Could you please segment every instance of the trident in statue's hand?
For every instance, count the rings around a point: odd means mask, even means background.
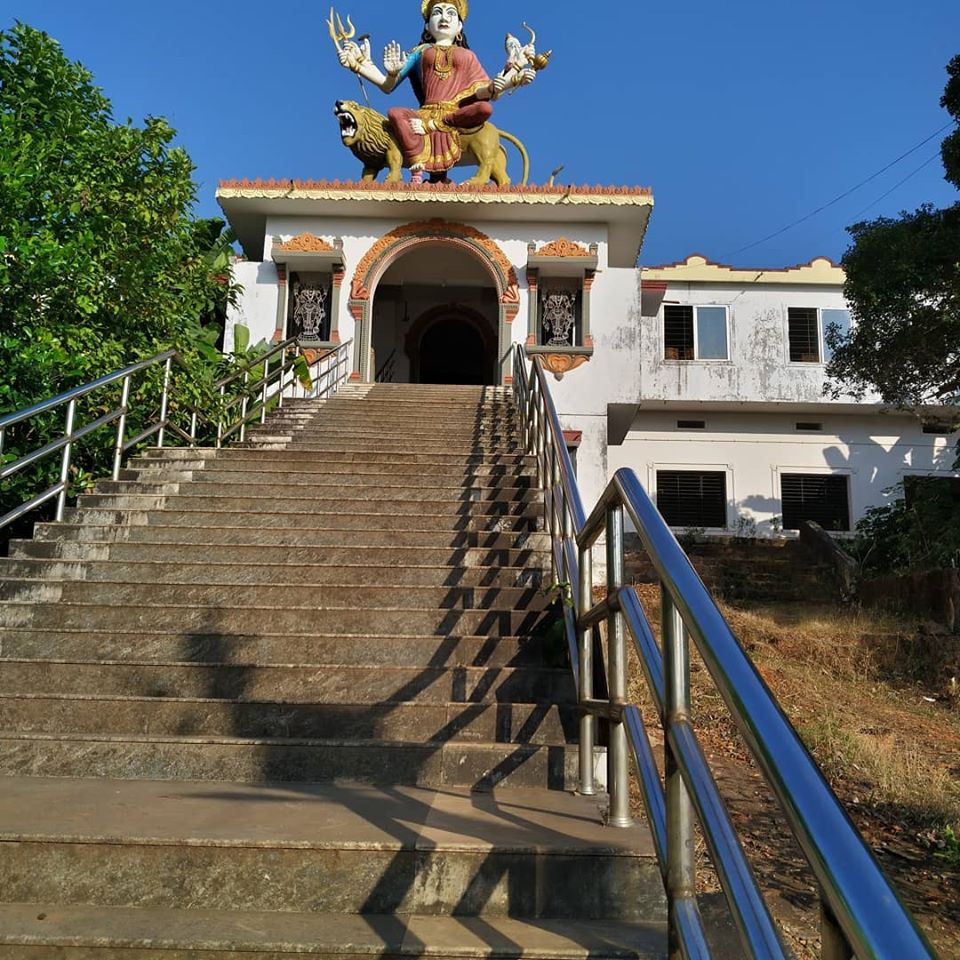
[[[339,14],[335,13],[334,7],[330,7],[330,14],[327,24],[331,38],[337,48],[338,52],[342,52],[342,44],[352,39],[356,35],[356,30],[348,14],[346,28]]]

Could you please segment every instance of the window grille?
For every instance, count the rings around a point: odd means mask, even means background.
[[[788,308],[788,324],[789,356],[790,362],[820,362],[819,320],[817,308]]]
[[[848,479],[845,475],[829,474],[781,474],[781,487],[783,528],[787,530],[797,530],[802,520],[814,521],[826,530],[835,531],[850,531],[850,521]]]
[[[678,471],[657,471],[657,507],[668,524],[677,527],[726,527],[726,475],[724,471]]]

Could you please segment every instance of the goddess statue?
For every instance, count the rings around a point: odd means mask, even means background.
[[[468,14],[468,0],[441,2],[422,0],[421,10],[425,25],[420,44],[406,56],[397,41],[389,42],[384,51],[384,73],[371,61],[369,39],[359,44],[342,35],[343,43],[337,45],[340,63],[388,94],[408,77],[420,106],[416,109],[390,108],[388,118],[414,182],[421,182],[425,171],[432,182],[448,182],[447,173],[461,158],[460,132],[480,128],[492,115],[491,101],[496,100],[506,88],[529,85],[536,76],[535,66],[510,63],[491,80],[467,43],[463,27]]]

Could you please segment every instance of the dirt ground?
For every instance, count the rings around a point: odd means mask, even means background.
[[[781,603],[764,607],[721,605],[729,622],[827,776],[829,782],[890,879],[943,960],[960,960],[960,727],[960,713],[950,656],[942,649],[957,641],[917,625],[844,607]],[[819,907],[815,883],[762,777],[752,763],[704,667],[695,659],[691,666],[697,732],[745,848],[787,940],[800,958],[819,957]],[[659,614],[659,588],[645,585],[636,587],[655,632]],[[704,850],[700,870],[700,889],[706,897],[720,890]],[[641,682],[633,680],[632,699],[645,703]],[[655,730],[658,724],[646,701],[648,729]]]

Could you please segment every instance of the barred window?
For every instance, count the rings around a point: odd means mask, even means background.
[[[781,474],[781,487],[783,528],[787,530],[798,530],[802,520],[814,521],[826,530],[837,531],[850,531],[848,476],[835,474]]]
[[[724,471],[706,471],[674,470],[676,471],[657,471],[657,507],[667,523],[676,527],[726,527],[726,476]]]

